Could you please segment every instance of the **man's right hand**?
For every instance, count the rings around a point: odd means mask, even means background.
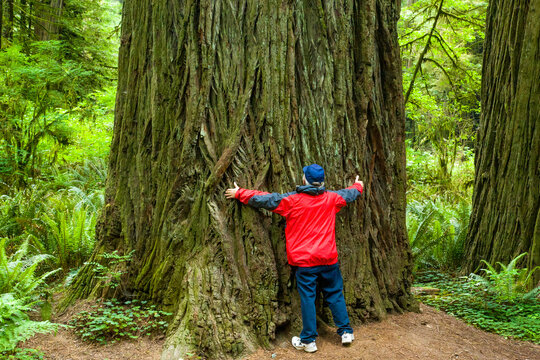
[[[363,189],[364,185],[362,181],[359,181],[359,177],[357,174],[355,181],[355,183],[357,183],[361,184],[361,185]]]
[[[235,188],[231,188],[226,190],[225,195],[226,198],[229,199],[235,199],[236,192],[240,189],[235,181],[234,184]]]

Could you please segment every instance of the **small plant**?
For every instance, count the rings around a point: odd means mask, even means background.
[[[1,359],[10,360],[45,360],[44,353],[39,350],[26,348],[24,349],[17,348],[13,350],[8,352],[0,353],[0,355],[5,356]]]
[[[42,218],[48,228],[47,250],[56,256],[58,266],[62,267],[64,272],[68,272],[70,268],[81,266],[90,255],[93,249],[95,241],[94,232],[97,216],[95,211],[91,210],[84,206],[76,206],[72,209],[58,209],[51,217],[47,214],[42,214]]]
[[[112,299],[93,306],[94,310],[90,311],[84,311],[76,315],[69,323],[75,327],[75,332],[84,340],[103,344],[108,343],[113,343],[122,339],[136,339],[142,336],[148,336],[158,333],[164,333],[168,326],[168,322],[163,319],[173,314],[158,310],[155,305],[146,306],[147,302],[134,300],[121,303],[115,299]]]
[[[0,352],[12,351],[20,341],[24,341],[36,333],[42,333],[56,330],[59,325],[44,321],[39,322],[30,320],[27,314],[40,299],[45,279],[57,271],[52,271],[40,276],[36,276],[36,268],[49,257],[45,255],[28,256],[28,241],[27,239],[13,255],[7,256],[6,247],[7,239],[0,239]]]
[[[87,262],[88,265],[95,266],[93,270],[96,274],[96,278],[102,280],[101,286],[107,286],[111,288],[115,288],[120,285],[121,276],[125,273],[124,269],[126,264],[131,261],[134,251],[132,251],[128,254],[124,255],[119,255],[116,250],[111,253],[103,253],[100,258],[104,259],[108,265],[104,265],[100,263],[96,262]]]

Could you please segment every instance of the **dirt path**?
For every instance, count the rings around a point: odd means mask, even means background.
[[[339,336],[330,328],[319,329],[318,352],[313,354],[297,351],[285,340],[279,343],[273,351],[260,350],[244,359],[248,360],[270,359],[349,360],[394,360],[423,359],[436,360],[440,359],[479,360],[540,360],[540,345],[524,342],[505,339],[497,335],[481,331],[458,320],[451,316],[425,305],[421,305],[422,313],[409,313],[401,315],[392,315],[380,323],[372,323],[355,328],[355,341],[351,347],[341,347]],[[47,360],[118,360],[122,359],[149,360],[159,360],[162,341],[143,340],[136,342],[126,342],[105,346],[90,345],[80,341],[70,332],[63,330],[57,336],[49,335],[39,335],[25,343],[25,347],[33,347],[45,351]]]
[[[506,339],[498,335],[485,332],[475,328],[453,317],[428,306],[421,304],[422,313],[408,313],[401,315],[392,315],[382,322],[369,324],[355,328],[355,341],[351,347],[342,347],[339,336],[331,328],[321,329],[317,343],[318,349],[317,353],[311,354],[304,353],[294,349],[287,343],[272,351],[259,351],[246,359],[252,360],[259,359],[272,359],[272,354],[275,354],[274,359],[346,360],[394,360],[423,359],[436,360],[440,359],[481,360],[540,360],[540,346],[531,343]]]

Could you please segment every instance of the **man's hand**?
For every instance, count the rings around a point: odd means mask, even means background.
[[[236,182],[234,182],[234,184],[235,188],[231,188],[226,190],[225,195],[226,198],[229,199],[235,199],[236,192],[237,192],[239,188]]]
[[[359,181],[359,177],[357,174],[355,181],[355,183],[360,183],[363,188],[364,186],[364,185],[362,181]]]

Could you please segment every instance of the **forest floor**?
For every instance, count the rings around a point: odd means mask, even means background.
[[[479,360],[540,360],[540,345],[527,342],[506,339],[498,335],[482,331],[434,308],[421,304],[421,313],[409,313],[398,315],[391,315],[381,322],[369,323],[355,328],[355,340],[350,347],[341,347],[340,338],[331,327],[319,328],[319,337],[317,341],[318,352],[311,354],[296,350],[291,346],[288,339],[284,339],[272,350],[260,350],[246,357],[246,360],[272,359],[349,360],[394,360],[423,359],[436,360],[440,359]],[[103,346],[89,344],[80,340],[70,330],[61,330],[55,335],[38,335],[26,342],[23,347],[40,349],[44,352],[46,360],[119,360],[123,359],[150,360],[159,360],[163,339],[142,339],[133,342],[127,341]],[[71,314],[67,314],[56,321],[65,321]]]

